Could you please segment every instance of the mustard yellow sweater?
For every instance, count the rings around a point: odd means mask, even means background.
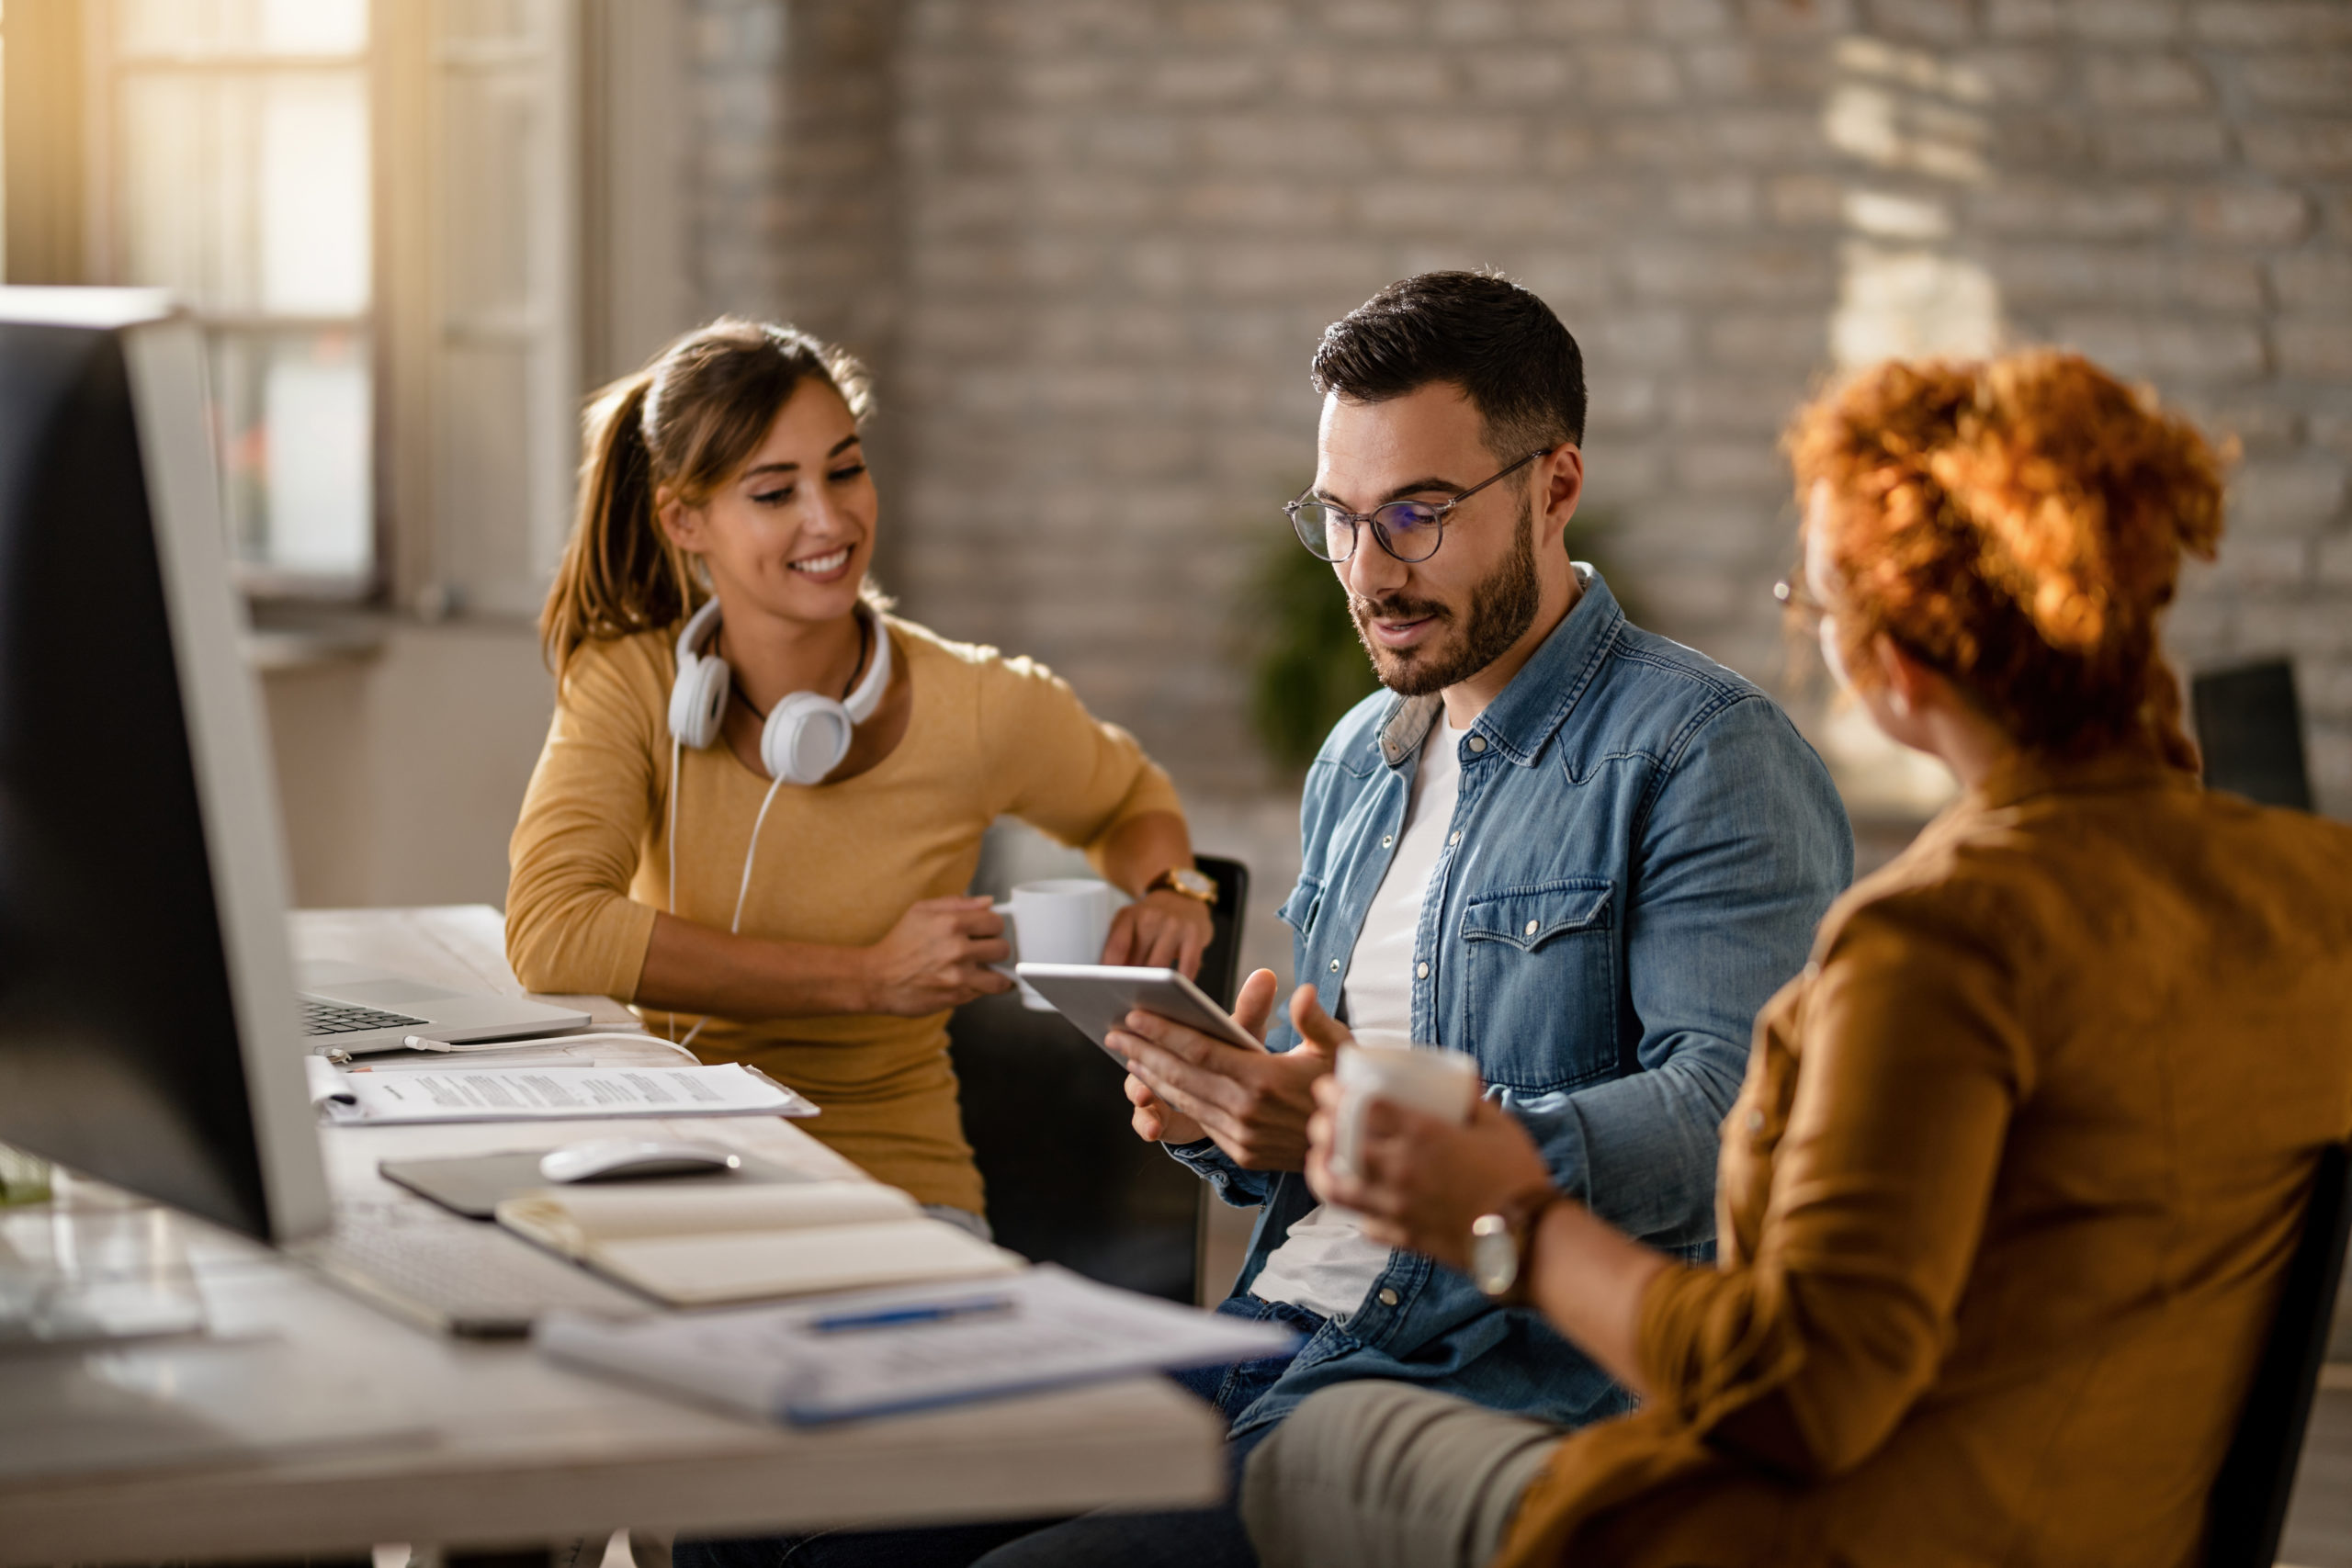
[[[1094,847],[1134,816],[1181,809],[1172,784],[1124,729],[1091,719],[1066,683],[1035,662],[955,642],[893,616],[886,622],[911,685],[913,708],[905,738],[877,767],[837,784],[780,789],[763,829],[741,928],[746,935],[811,943],[865,946],[881,939],[915,900],[963,892],[974,875],[983,832],[999,814],[1016,815],[1068,845]],[[674,634],[663,631],[583,646],[560,685],[555,716],[512,840],[506,943],[514,972],[532,990],[605,994],[633,1001],[658,910],[668,908],[670,742],[665,716],[674,671]],[[809,1096],[823,1111],[805,1127],[872,1174],[928,1201],[980,1211],[983,1187],[963,1136],[943,1013],[914,1019],[866,1015],[709,1021],[695,1043],[705,1062],[748,1062]],[[754,818],[769,785],[721,745],[684,750],[679,777],[677,915],[724,930],[732,910]],[[646,1013],[650,1028],[673,1032],[669,1014]]]

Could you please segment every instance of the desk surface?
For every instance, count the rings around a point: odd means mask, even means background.
[[[1144,1379],[807,1432],[756,1423],[560,1370],[519,1344],[457,1341],[412,1329],[242,1237],[147,1208],[110,1221],[175,1238],[210,1319],[208,1337],[0,1361],[0,1426],[58,1432],[57,1458],[48,1473],[0,1475],[0,1565],[322,1553],[399,1540],[471,1545],[532,1542],[626,1528],[718,1533],[848,1522],[1045,1515],[1102,1506],[1180,1506],[1216,1496],[1224,1475],[1216,1420],[1163,1380]],[[362,960],[443,984],[519,992],[503,961],[497,912],[481,908],[303,913],[293,921],[298,956]],[[327,1128],[326,1164],[339,1203],[383,1204],[405,1223],[466,1224],[379,1179],[379,1158],[541,1147],[646,1122]],[[694,1122],[690,1129],[777,1163],[831,1174],[853,1168],[788,1122],[751,1118]],[[605,1027],[635,1028],[633,1017],[606,998],[576,998]],[[220,1433],[256,1434],[243,1451],[223,1450]],[[39,1210],[17,1213],[10,1224],[50,1224]],[[132,1444],[152,1444],[144,1461],[125,1462]]]

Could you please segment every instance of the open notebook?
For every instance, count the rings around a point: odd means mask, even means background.
[[[862,1180],[759,1186],[575,1186],[523,1192],[496,1205],[501,1225],[674,1306],[698,1306],[846,1289],[1010,1274],[1025,1266],[1019,1258],[950,1224],[923,1216],[914,1199],[897,1189]]]

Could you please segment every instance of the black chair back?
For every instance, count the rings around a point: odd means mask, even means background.
[[[1217,886],[1218,898],[1212,911],[1213,935],[1204,952],[1195,981],[1205,993],[1229,1010],[1238,985],[1241,927],[1250,890],[1249,868],[1238,861],[1215,856],[1196,856],[1195,866]]]
[[[2239,794],[2258,803],[2310,811],[2312,806],[2292,665],[2282,660],[2198,673],[2191,682],[2191,702],[2207,786]]]
[[[2225,1460],[2210,1496],[2206,1568],[2273,1568],[2331,1327],[2335,1298],[2352,1227],[2352,1148],[2338,1144],[2324,1150],[2273,1325]]]
[[[1189,1303],[1195,1299],[1198,1277],[1197,1236],[1205,1185],[1193,1173],[1134,1134],[1120,1066],[1057,1013],[1031,1011],[1010,993],[957,1008],[949,1021],[950,1055],[960,1082],[963,1128],[987,1188],[987,1212],[999,1242],[1034,1261],[1059,1263],[1092,1279]],[[1196,979],[1203,991],[1229,1006],[1236,987],[1249,875],[1241,863],[1204,855],[1195,864],[1219,886],[1211,938]]]

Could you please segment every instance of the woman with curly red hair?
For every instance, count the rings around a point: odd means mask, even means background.
[[[2156,627],[2186,557],[2211,558],[2222,525],[2220,460],[2192,427],[2077,355],[2040,350],[1986,362],[1886,363],[1804,410],[1791,433],[1806,563],[1792,612],[1815,617],[1831,669],[1884,732],[1948,763],[1966,791],[1903,855],[1851,889],[1824,919],[1811,961],[1759,1016],[1746,1085],[1722,1131],[1717,1265],[1692,1268],[1626,1239],[1556,1190],[1515,1122],[1482,1105],[1464,1127],[1385,1103],[1369,1110],[1350,1176],[1332,1170],[1328,1092],[1308,1173],[1319,1195],[1364,1213],[1367,1234],[1469,1271],[1549,1319],[1642,1397],[1635,1415],[1569,1435],[1400,1385],[1337,1388],[1307,1401],[1252,1461],[1243,1511],[1267,1563],[2187,1563],[2199,1559],[2207,1500],[2270,1322],[2322,1147],[2352,1137],[2352,829],[2201,791]]]

